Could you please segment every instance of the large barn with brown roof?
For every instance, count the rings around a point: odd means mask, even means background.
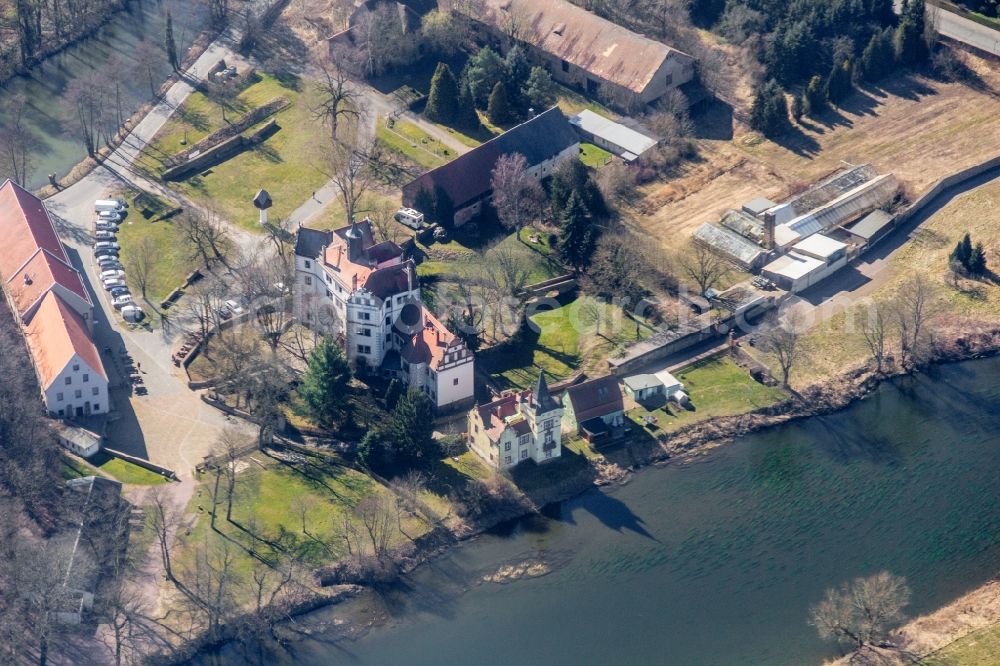
[[[402,187],[404,206],[414,207],[421,190],[436,194],[440,190],[447,194],[454,207],[454,224],[459,226],[482,212],[482,206],[492,197],[492,172],[501,156],[518,153],[525,157],[528,167],[527,172],[538,180],[546,179],[560,161],[579,156],[579,135],[558,107],[553,107],[445,164],[422,175]]]
[[[109,410],[108,379],[92,337],[93,306],[80,273],[69,263],[69,258],[41,201],[12,181],[8,180],[0,186],[0,236],[4,241],[0,246],[0,278],[5,298],[23,333],[47,410],[54,417],[68,417],[104,413]]]
[[[695,72],[695,59],[688,54],[629,30],[565,0],[483,0],[486,10],[472,17],[490,29],[494,43],[502,49],[509,46],[511,37],[529,48],[535,60],[545,65],[555,79],[620,108],[629,110],[654,102],[671,90],[693,79]]]

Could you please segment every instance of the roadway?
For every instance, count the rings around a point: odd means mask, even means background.
[[[963,17],[951,11],[928,3],[926,7],[928,16],[937,30],[939,34],[995,56],[1000,56],[1000,31],[996,30]]]

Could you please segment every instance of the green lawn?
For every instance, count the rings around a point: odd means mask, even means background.
[[[231,522],[226,520],[225,494],[221,493],[215,527],[247,548],[252,545],[251,531],[258,536],[257,551],[266,558],[276,557],[285,552],[312,566],[332,561],[347,554],[346,546],[338,534],[345,514],[353,523],[358,521],[351,514],[352,508],[369,496],[390,494],[389,490],[361,472],[343,466],[332,456],[321,454],[301,458],[293,462],[275,460],[262,453],[256,453],[240,460]],[[195,501],[202,509],[192,540],[210,531],[210,495],[215,475],[205,474]],[[403,530],[415,539],[430,528],[424,520],[407,516],[402,521]],[[296,499],[311,497],[306,513],[306,535],[302,530],[302,522]],[[391,542],[401,543],[407,538],[396,529]],[[249,554],[242,550],[240,555],[249,561]]]
[[[591,143],[580,143],[580,159],[586,166],[597,169],[607,164],[613,156],[611,153]]]
[[[167,479],[156,473],[124,460],[110,456],[102,452],[91,458],[91,462],[102,471],[125,484],[144,485],[155,485],[166,483]]]
[[[62,455],[60,471],[64,479],[71,479],[97,475],[96,469],[83,461],[66,455]]]
[[[533,284],[564,274],[566,271],[555,255],[555,250],[549,247],[546,234],[528,229],[522,229],[519,236],[514,232],[500,240],[499,245],[510,250],[523,260],[529,271],[528,283]],[[436,243],[431,247],[433,257],[424,261],[417,268],[418,275],[422,277],[434,276],[443,278],[464,279],[475,273],[480,267],[480,255],[474,250],[453,239],[445,243]],[[533,244],[530,240],[532,235],[537,235],[539,242]],[[434,256],[448,256],[449,260],[433,259]]]
[[[391,128],[387,123],[386,119],[380,117],[377,122],[376,133],[377,138],[387,147],[429,170],[446,163],[457,156],[453,150],[412,123],[404,120],[398,119],[393,122]]]
[[[952,643],[934,654],[923,659],[919,663],[925,666],[992,666],[1000,662],[1000,625],[994,625],[974,632]]]
[[[147,295],[150,302],[157,305],[174,289],[181,286],[187,276],[196,268],[198,262],[189,255],[187,249],[180,241],[171,220],[156,220],[169,206],[165,201],[146,193],[134,193],[128,197],[131,203],[129,214],[118,230],[118,241],[122,246],[121,255],[125,261],[136,252],[136,248],[147,238],[151,244],[154,258],[147,287]],[[135,276],[126,271],[126,279],[133,294],[139,297],[142,293],[135,283]],[[144,214],[144,210],[150,213],[148,217]]]
[[[259,232],[258,216],[250,201],[259,189],[266,188],[275,202],[270,211],[271,218],[285,218],[328,181],[324,164],[326,128],[312,116],[311,108],[315,94],[311,84],[305,81],[286,88],[276,78],[263,74],[260,81],[243,92],[240,97],[245,103],[243,113],[280,95],[290,99],[290,106],[270,118],[276,121],[280,129],[262,144],[204,172],[172,185],[193,199],[216,211],[225,219],[253,232]],[[166,150],[176,143],[177,125],[163,128],[156,142]],[[186,101],[184,108],[193,103],[196,111],[204,102],[204,97]],[[200,110],[210,115],[211,107]]]
[[[290,99],[296,95],[277,79],[267,74],[259,74],[259,80],[242,91],[232,102],[226,113],[226,120],[223,120],[222,108],[199,91],[193,91],[178,111],[172,116],[158,133],[151,144],[151,152],[162,157],[173,155],[182,151],[251,110],[282,96]],[[187,144],[181,143],[186,138]]]
[[[628,319],[617,305],[599,302],[586,294],[555,309],[534,313],[530,318],[532,326],[527,336],[517,342],[486,350],[478,355],[481,364],[501,389],[522,389],[531,386],[537,379],[539,372],[544,370],[550,381],[566,378],[582,367],[592,377],[607,374],[606,358],[613,350],[635,340],[638,327],[638,339],[648,337],[654,330],[651,326]],[[599,323],[587,310],[596,305]]]
[[[741,414],[776,403],[786,397],[784,391],[775,387],[768,387],[755,381],[748,372],[738,366],[727,356],[717,356],[700,362],[674,373],[689,394],[694,410],[690,411],[675,405],[648,411],[640,406],[628,414],[641,427],[641,417],[650,414],[658,419],[657,428],[647,429],[653,434],[672,431],[686,425],[707,419]]]

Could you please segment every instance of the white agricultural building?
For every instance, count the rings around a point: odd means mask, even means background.
[[[846,244],[822,235],[816,234],[796,244],[789,253],[764,266],[762,274],[783,289],[795,293],[802,291],[822,281],[847,264],[847,248]]]
[[[627,162],[632,162],[657,145],[657,140],[641,133],[627,126],[609,119],[592,111],[585,109],[576,115],[569,118],[569,122],[574,126],[583,139],[617,155]]]

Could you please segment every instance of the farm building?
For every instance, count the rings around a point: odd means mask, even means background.
[[[899,190],[898,180],[891,174],[886,174],[860,184],[821,206],[784,224],[778,224],[775,229],[775,242],[780,247],[787,247],[813,234],[845,225],[876,209],[889,204],[896,198]]]
[[[754,270],[759,269],[765,255],[764,249],[759,244],[728,228],[711,223],[706,223],[697,229],[693,237],[695,241],[703,245],[747,270]]]
[[[631,109],[655,102],[669,91],[693,80],[696,60],[688,54],[631,31],[565,0],[485,0],[481,4],[455,3],[457,11],[466,11],[474,21],[488,29],[491,43],[503,52],[515,43],[527,47],[531,59],[547,68],[554,79],[622,109]]]
[[[568,119],[583,139],[617,155],[627,162],[632,162],[657,145],[657,140],[587,109]]]
[[[895,220],[894,216],[882,210],[875,210],[870,213],[854,224],[844,230],[853,238],[865,246],[870,247],[874,245],[892,230]]]
[[[404,206],[414,208],[422,190],[436,197],[436,192],[444,192],[453,204],[455,226],[460,226],[482,212],[484,203],[488,203],[492,195],[492,172],[500,156],[518,153],[526,157],[529,173],[539,181],[551,175],[557,164],[566,159],[579,157],[579,137],[559,107],[554,107],[467,152],[450,162],[421,175],[402,188]]]
[[[783,289],[795,294],[822,281],[847,264],[846,244],[818,234],[796,244],[791,252],[775,260],[763,268],[762,274]]]

